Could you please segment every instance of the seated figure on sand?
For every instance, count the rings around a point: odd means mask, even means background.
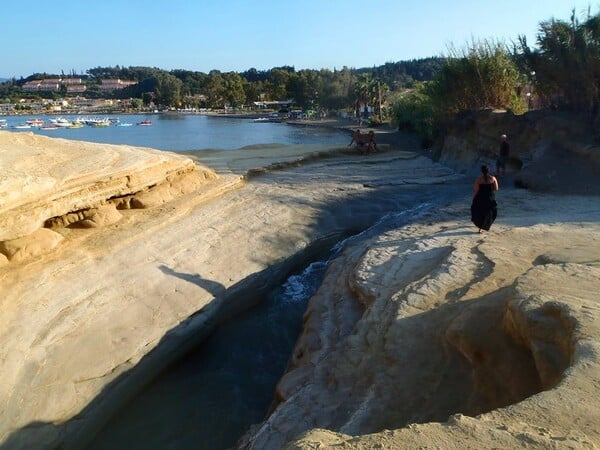
[[[353,133],[351,143],[347,146],[352,146],[353,143],[355,143],[357,148],[362,152],[364,152],[363,148],[365,147],[365,140],[360,130],[361,129],[358,129]]]
[[[375,138],[374,130],[370,130],[367,136],[366,143],[367,146],[366,153],[373,153],[377,151],[377,146]]]

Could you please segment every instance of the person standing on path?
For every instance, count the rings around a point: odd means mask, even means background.
[[[499,154],[498,158],[496,162],[496,176],[504,176],[506,173],[506,165],[509,159],[510,153],[510,146],[507,137],[506,133],[501,135],[501,140]]]

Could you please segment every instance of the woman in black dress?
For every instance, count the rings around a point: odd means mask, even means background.
[[[484,230],[488,231],[497,216],[497,204],[495,198],[495,192],[499,188],[497,179],[489,173],[489,168],[485,165],[481,167],[481,175],[475,181],[473,189],[473,199],[471,207],[471,220],[479,229],[479,234]]]

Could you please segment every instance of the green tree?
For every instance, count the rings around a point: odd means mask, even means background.
[[[600,104],[600,15],[591,16],[589,12],[583,22],[578,19],[573,10],[569,21],[551,19],[540,23],[537,39],[538,49],[530,49],[524,36],[519,38],[518,51],[522,64],[530,74],[535,74],[534,81],[537,92],[548,104],[573,110],[591,112],[598,111]]]
[[[320,93],[322,90],[322,80],[317,72],[310,70],[303,70],[296,73],[290,74],[285,87],[286,93],[286,98],[293,99],[296,105],[303,109],[317,109],[320,105]]]
[[[247,104],[260,100],[260,94],[262,91],[262,81],[251,82],[244,78],[243,79],[243,87],[246,100]]]
[[[178,78],[170,74],[159,73],[156,77],[156,81],[155,96],[157,104],[164,106],[173,106],[180,107],[182,98],[181,93],[183,83]]]
[[[150,92],[144,92],[142,95],[142,101],[144,105],[145,106],[149,106],[152,102],[153,98],[153,94]]]
[[[265,92],[270,100],[286,100],[288,97],[287,85],[291,75],[289,68],[275,68],[270,71],[268,78],[265,84]]]
[[[230,106],[235,107],[239,107],[245,105],[246,101],[246,94],[244,89],[244,85],[243,78],[238,74],[234,72],[230,72],[223,75],[224,87],[224,96],[226,101]]]
[[[423,83],[416,83],[414,88],[406,91],[398,96],[394,102],[392,108],[392,114],[393,120],[400,130],[415,132],[421,137],[425,146],[432,142],[436,136],[438,113],[436,106]]]
[[[370,106],[375,107],[377,113],[379,113],[379,106],[382,93],[381,89],[387,90],[387,86],[383,82],[383,87],[380,80],[374,78],[371,73],[361,73],[355,83],[355,89],[354,87],[356,101],[355,102],[355,107],[357,116],[360,116],[360,106]]]
[[[131,100],[131,108],[134,110],[139,110],[141,107],[142,103],[140,99],[135,99],[135,98]]]
[[[208,82],[205,88],[204,96],[206,95],[209,107],[214,108],[222,108],[226,102],[225,81],[220,71],[214,70],[208,74]]]
[[[321,71],[321,75],[324,79],[321,98],[322,105],[326,108],[335,110],[353,108],[354,104],[354,86],[356,78],[352,71],[348,67],[344,67],[340,70],[334,70],[333,72],[325,71]]]

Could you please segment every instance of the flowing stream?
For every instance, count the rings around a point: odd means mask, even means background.
[[[400,226],[417,217],[432,206],[426,203],[403,212],[387,214],[369,229],[341,241],[332,248],[324,258],[308,264],[302,272],[290,276],[284,284],[276,289],[260,304],[224,323],[195,351],[166,371],[107,423],[89,448],[95,450],[126,448],[130,450],[155,448],[176,450],[191,449],[215,450],[232,448],[250,425],[261,422],[265,417],[273,401],[275,385],[283,374],[302,327],[302,318],[309,300],[319,287],[324,277],[329,260],[339,253],[346,244],[387,228]]]
[[[233,446],[249,425],[263,420],[273,399],[274,386],[283,373],[302,326],[301,318],[309,300],[322,281],[327,265],[323,260],[310,264],[302,273],[291,276],[284,285],[276,289],[261,304],[223,324],[205,341],[199,349],[182,360],[157,379],[106,425],[90,448],[95,449],[125,448],[130,449],[224,449]]]

